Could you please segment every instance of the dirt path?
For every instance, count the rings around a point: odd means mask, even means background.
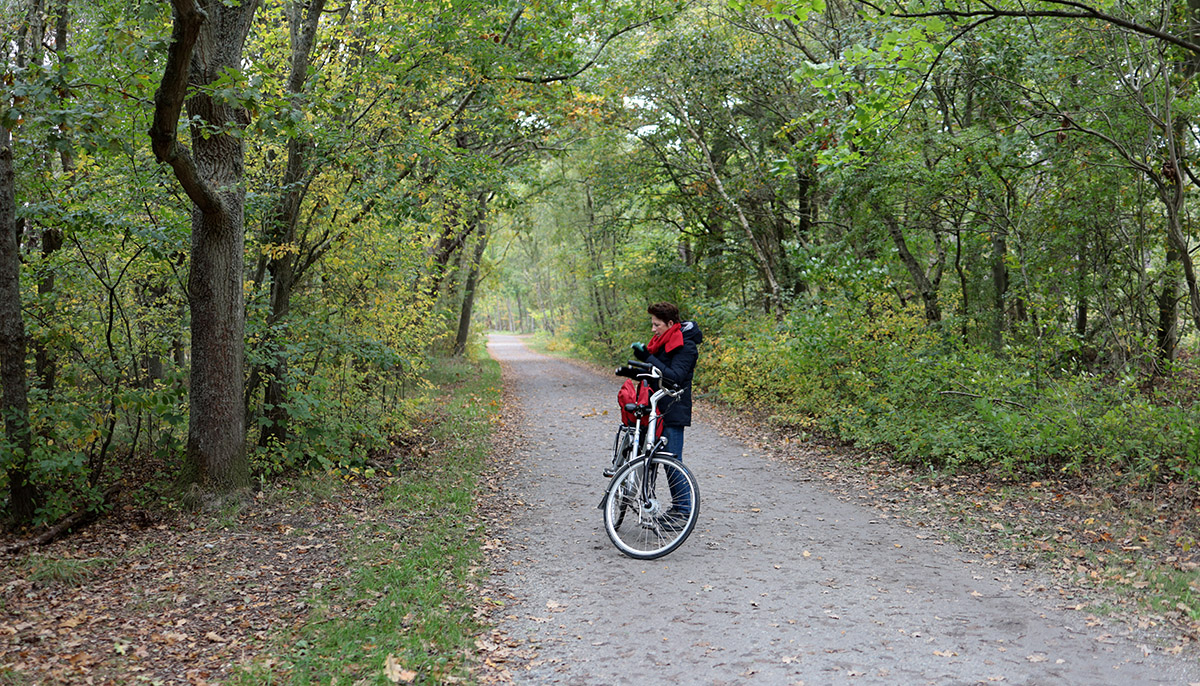
[[[518,464],[503,497],[520,505],[503,540],[505,551],[495,581],[520,600],[498,628],[536,656],[512,671],[518,684],[870,684],[1183,685],[1200,683],[1200,664],[1156,651],[1034,593],[1039,581],[1022,572],[976,559],[917,530],[882,519],[876,511],[843,502],[810,482],[799,466],[772,461],[698,423],[687,431],[685,460],[700,481],[701,524],[681,549],[655,562],[639,562],[622,556],[606,538],[597,504],[604,485],[601,471],[613,438],[617,379],[528,351],[515,336],[492,336],[488,350],[501,362],[525,413],[525,434],[508,456]]]

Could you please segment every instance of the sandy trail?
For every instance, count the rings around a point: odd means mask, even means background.
[[[508,551],[495,580],[521,600],[499,628],[536,649],[539,657],[513,674],[519,684],[785,684],[1088,685],[1185,685],[1200,682],[1200,666],[1089,623],[1085,614],[1055,607],[1054,600],[1032,590],[1040,585],[1030,574],[974,558],[920,530],[893,523],[874,511],[842,501],[809,481],[799,465],[773,461],[697,422],[686,434],[685,461],[699,479],[702,506],[699,527],[682,547],[663,559],[642,563],[622,556],[607,539],[597,504],[605,483],[601,475],[616,424],[615,395],[620,379],[528,351],[517,337],[495,335],[488,351],[501,362],[522,405],[527,424],[522,440],[511,448],[520,465],[506,482],[506,497],[523,503],[503,537]]]

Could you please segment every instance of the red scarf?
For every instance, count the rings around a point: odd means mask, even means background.
[[[684,342],[679,322],[671,325],[668,329],[661,334],[654,336],[647,345],[648,351],[652,354],[657,355],[664,352],[669,353],[683,346]]]

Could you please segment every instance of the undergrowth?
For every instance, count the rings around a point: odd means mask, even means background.
[[[235,684],[315,683],[450,683],[467,678],[466,657],[480,628],[467,594],[481,555],[473,514],[476,485],[483,468],[492,418],[499,408],[500,386],[499,365],[489,360],[437,360],[428,374],[430,391],[421,396],[417,409],[423,420],[422,437],[398,473],[373,477],[387,479],[382,510],[355,517],[356,536],[351,550],[347,552],[342,583],[318,593],[308,622],[278,632],[274,655],[241,672]]]
[[[906,464],[956,472],[986,469],[1014,479],[1103,474],[1141,487],[1166,482],[1200,482],[1200,409],[1189,381],[1197,376],[1195,366],[1181,360],[1171,374],[1148,377],[1128,365],[1121,371],[1092,372],[1080,364],[1079,342],[1072,337],[1019,343],[1010,340],[1000,349],[964,344],[952,320],[930,327],[915,304],[902,309],[883,297],[867,296],[867,302],[829,302],[794,309],[781,319],[699,306],[683,316],[697,319],[706,333],[695,380],[698,393],[716,395],[735,406],[763,410],[780,423],[888,452]],[[542,345],[606,363],[629,355],[624,347],[599,351],[568,336]],[[628,331],[613,340],[645,340],[644,332]]]

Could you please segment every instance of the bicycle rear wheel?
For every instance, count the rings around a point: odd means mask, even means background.
[[[633,427],[621,426],[618,432],[614,447],[613,468],[618,469],[630,461],[634,454],[633,437],[634,431]],[[620,530],[631,499],[625,498],[619,506],[615,518],[614,528]],[[626,490],[629,490],[630,484],[626,484]]]
[[[614,476],[603,505],[605,528],[610,540],[623,554],[636,559],[655,559],[668,554],[680,546],[695,528],[699,511],[699,497],[698,484],[689,470],[679,460],[655,455],[647,460],[643,458],[625,464]],[[690,493],[690,497],[674,500],[668,483],[686,483],[687,489],[678,493]]]

